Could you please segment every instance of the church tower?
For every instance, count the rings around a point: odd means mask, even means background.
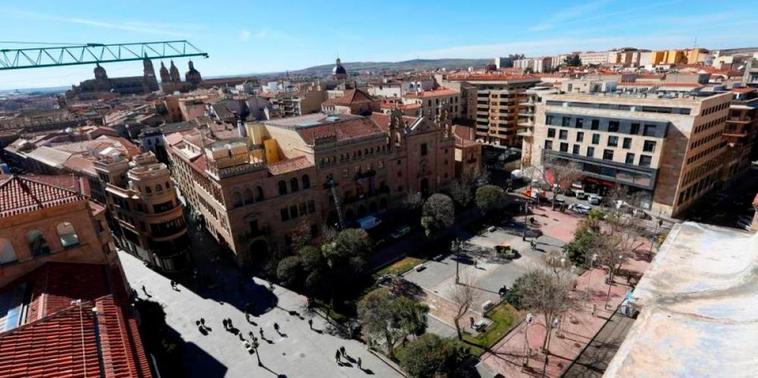
[[[178,70],[173,61],[172,59],[170,62],[170,66],[169,70],[170,74],[170,80],[171,82],[175,82],[177,83],[181,81],[180,74]]]
[[[151,60],[146,57],[143,60],[143,85],[145,93],[156,91],[159,89],[153,65]]]
[[[167,69],[162,61],[161,60],[160,77],[162,83],[167,83],[171,81],[168,69]]]
[[[190,83],[194,86],[197,86],[202,80],[202,78],[200,72],[195,69],[192,61],[191,60],[188,62],[189,70],[185,75],[185,80]]]

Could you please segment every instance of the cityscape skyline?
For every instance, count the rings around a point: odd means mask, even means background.
[[[336,4],[337,8],[348,6],[354,14],[362,14],[360,18],[344,18],[331,23],[333,9],[319,5],[296,1],[289,3],[287,10],[279,4],[247,4],[235,1],[224,2],[214,9],[239,9],[223,16],[223,23],[213,19],[213,13],[195,12],[203,6],[193,2],[157,4],[152,13],[161,17],[147,16],[129,4],[116,4],[108,9],[100,9],[81,3],[63,5],[51,2],[34,10],[25,6],[5,5],[7,30],[0,44],[4,48],[19,48],[28,46],[11,42],[78,43],[113,43],[161,40],[186,39],[210,54],[209,60],[196,60],[198,66],[208,77],[241,74],[256,74],[294,70],[330,63],[338,56],[346,62],[379,62],[449,58],[489,58],[517,53],[534,56],[625,47],[656,49],[699,47],[715,49],[758,45],[758,35],[742,32],[758,25],[755,19],[742,19],[739,7],[728,4],[714,12],[706,2],[690,2],[672,1],[628,7],[624,3],[603,0],[583,3],[555,4],[540,9],[504,4],[488,5],[486,14],[452,2],[416,4],[391,3],[385,8],[420,17],[388,17],[372,12],[370,5]],[[68,86],[91,76],[92,67],[85,65],[53,69],[0,71],[0,89]],[[110,76],[130,76],[139,72],[140,62],[106,65]],[[287,20],[264,16],[287,14]],[[245,16],[251,12],[262,15],[251,20]],[[176,64],[186,67],[186,60],[180,59]]]

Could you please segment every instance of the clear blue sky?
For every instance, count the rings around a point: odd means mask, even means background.
[[[210,54],[210,58],[195,60],[196,66],[206,76],[290,70],[332,62],[338,54],[345,61],[393,61],[417,58],[486,58],[516,53],[543,55],[579,50],[603,49],[626,46],[645,48],[692,47],[694,43],[707,48],[758,46],[758,1],[651,1],[607,0],[580,2],[568,1],[465,1],[457,0],[393,1],[332,1],[306,0],[231,1],[223,0],[201,1],[102,1],[6,1],[0,0],[0,18],[3,24],[2,41],[20,41],[102,43],[187,39]],[[68,85],[90,77],[93,66],[70,67],[0,72],[0,89]],[[140,63],[118,63],[105,66],[110,76],[142,74]],[[0,48],[16,48],[20,46],[0,43]],[[186,61],[180,60],[180,72],[186,71]]]

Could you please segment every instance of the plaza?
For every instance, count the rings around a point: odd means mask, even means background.
[[[250,301],[269,301],[268,294],[275,296],[275,305],[250,317],[257,327],[246,320],[244,309],[226,301],[200,295],[181,284],[174,291],[169,279],[148,268],[134,256],[121,252],[119,256],[130,285],[140,298],[160,303],[166,312],[166,322],[184,341],[184,365],[189,376],[198,377],[264,377],[270,375],[277,377],[364,377],[370,375],[385,377],[398,377],[403,376],[397,370],[368,350],[366,346],[358,341],[335,336],[333,327],[321,317],[306,311],[306,298],[277,285],[273,285],[273,293],[268,292],[269,283],[255,277],[244,284],[244,292],[251,294]],[[247,352],[238,337],[224,330],[222,319],[231,318],[233,324],[246,336],[252,330],[257,337],[263,328],[265,339],[258,348],[263,366],[259,366],[256,356]],[[361,368],[354,362],[343,361],[342,366],[335,362],[335,353],[342,345],[353,360],[361,359]],[[203,318],[211,329],[206,336],[200,332],[195,322]],[[277,332],[274,327],[275,323],[279,325],[281,333]],[[312,318],[312,330],[307,320]]]

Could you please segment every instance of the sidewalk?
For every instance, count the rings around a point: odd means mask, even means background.
[[[549,344],[549,356],[545,375],[551,377],[559,377],[599,331],[621,303],[626,293],[630,288],[622,277],[617,277],[612,288],[607,310],[605,307],[608,285],[604,283],[605,271],[597,268],[586,272],[579,277],[573,294],[578,301],[580,307],[564,316],[558,330],[554,331]],[[521,377],[541,375],[545,365],[545,354],[540,351],[546,332],[544,317],[539,313],[530,325],[523,323],[515,329],[489,352],[482,356],[481,362],[489,369],[509,377]],[[632,260],[622,268],[642,273],[647,268],[648,262],[641,260]],[[526,345],[532,352],[528,360],[528,369],[524,368]],[[588,284],[590,297],[585,300]],[[593,316],[593,304],[596,310]]]

